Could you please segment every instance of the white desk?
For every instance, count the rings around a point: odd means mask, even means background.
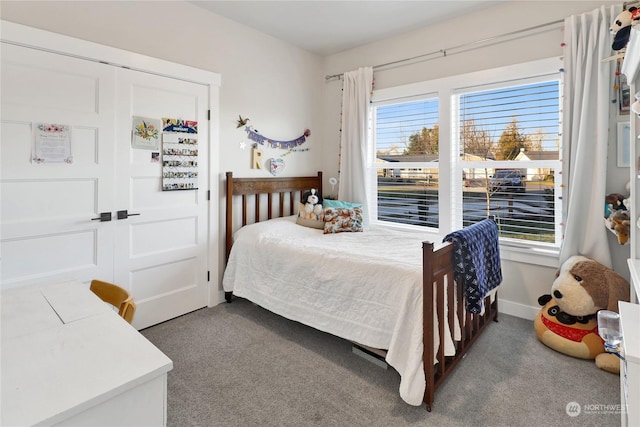
[[[172,361],[81,283],[65,282],[56,284],[24,287],[3,291],[0,295],[1,311],[1,391],[0,422],[1,426],[46,425],[166,425],[166,406],[167,374],[173,367]]]

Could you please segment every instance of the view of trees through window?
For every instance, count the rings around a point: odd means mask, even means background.
[[[456,107],[452,133],[456,139],[451,145],[453,151],[458,153],[458,163],[446,166],[461,180],[459,196],[454,195],[455,205],[461,209],[463,226],[467,226],[491,215],[499,222],[501,236],[521,240],[556,243],[556,206],[554,193],[557,176],[560,170],[560,113],[559,79],[517,85],[513,84],[495,89],[474,91],[470,90],[453,95]],[[440,170],[451,157],[448,153],[441,153],[440,139],[448,135],[441,135],[438,119],[438,97],[429,99],[384,105],[375,108],[376,150],[376,164],[378,179],[378,220],[433,227],[438,227],[440,210],[438,194]]]

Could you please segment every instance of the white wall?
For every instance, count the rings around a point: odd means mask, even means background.
[[[356,48],[327,57],[324,62],[325,75],[337,74],[364,66],[373,66],[474,42],[555,21],[562,21],[566,17],[595,9],[606,1],[518,1],[504,3],[492,8],[469,13],[454,20]],[[558,57],[558,66],[561,67],[563,33],[561,24],[499,39],[483,47],[478,45],[449,51],[446,57],[438,56],[432,59],[379,68],[374,71],[375,88],[379,89],[514,64],[552,57]],[[503,264],[504,279],[500,294],[503,303],[500,310],[520,316],[532,318],[538,311],[537,297],[549,292],[556,272],[556,267],[542,266],[506,260]],[[323,170],[327,176],[337,176],[340,118],[341,90],[342,83],[338,80],[331,80],[324,83],[323,116],[325,121],[322,127],[324,131]],[[617,168],[615,161],[615,123],[613,123],[609,158],[608,189],[624,188],[629,172],[629,168]],[[622,274],[628,276],[626,261],[629,255],[629,246],[619,247],[613,234],[609,233],[609,243],[616,261],[613,267]]]

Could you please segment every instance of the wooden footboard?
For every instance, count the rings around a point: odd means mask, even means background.
[[[497,321],[498,307],[497,294],[492,303],[488,296],[484,302],[485,310],[482,315],[466,312],[462,286],[454,281],[454,266],[453,257],[454,247],[453,243],[447,243],[434,252],[434,243],[424,241],[423,246],[423,359],[426,382],[424,401],[427,411],[431,411],[431,406],[434,400],[435,391],[452,371],[491,320]],[[444,356],[445,316],[446,314],[451,336],[453,337],[456,318],[461,329],[461,339],[454,341],[456,352],[454,356]],[[439,342],[435,353],[436,346],[435,337],[436,325],[438,333]],[[435,326],[431,321],[434,317],[434,310],[436,311],[438,322]]]
[[[466,312],[461,285],[455,284],[453,265],[453,244],[446,243],[434,252],[434,243],[423,242],[423,359],[426,382],[424,401],[429,412],[434,399],[435,391],[455,367],[486,326],[490,320],[497,320],[497,296],[492,304],[489,298],[485,299],[485,314],[477,315]],[[317,176],[282,178],[233,178],[232,173],[227,171],[226,178],[226,259],[228,259],[233,241],[233,233],[241,226],[260,221],[295,214],[303,192],[316,187],[322,194],[322,172],[318,172]],[[461,339],[455,341],[456,351],[455,356],[444,356],[444,318],[446,313],[451,336],[454,337],[454,328],[456,317],[461,328]],[[435,325],[431,321],[434,317],[434,309],[437,315],[439,343],[434,342]],[[242,209],[240,224],[234,224],[234,207]],[[231,302],[231,292],[226,292],[227,302]],[[266,199],[267,206],[262,205]]]

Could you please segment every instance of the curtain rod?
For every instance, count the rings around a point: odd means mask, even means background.
[[[564,22],[564,19],[555,21],[526,28],[490,37],[484,39],[471,42],[422,54],[412,57],[389,62],[373,66],[374,70],[384,67],[398,64],[430,56],[439,54],[446,58],[448,51],[490,42],[498,39],[523,33],[539,29],[556,25]],[[341,79],[344,73],[340,73],[341,74],[326,75],[325,80],[331,80],[336,78]]]

